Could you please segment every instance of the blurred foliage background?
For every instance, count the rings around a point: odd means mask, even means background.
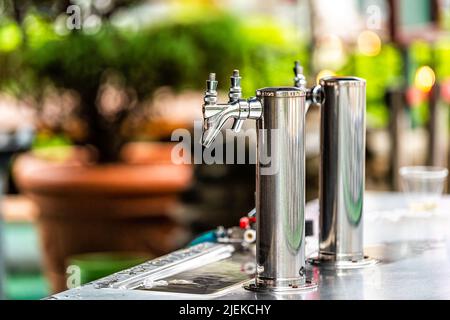
[[[169,86],[177,90],[190,89],[202,90],[208,73],[212,71],[216,72],[225,91],[231,69],[240,69],[243,76],[244,95],[251,95],[259,87],[275,85],[287,85],[291,83],[291,63],[299,59],[306,68],[305,72],[312,80],[320,70],[309,70],[311,55],[309,37],[298,37],[295,25],[289,23],[282,25],[275,19],[260,15],[240,16],[229,12],[207,2],[193,6],[188,10],[173,10],[169,18],[143,26],[135,27],[113,23],[112,14],[125,4],[119,1],[116,7],[107,12],[99,25],[83,31],[65,29],[64,12],[59,8],[53,13],[54,2],[48,1],[52,6],[28,5],[19,20],[4,10],[0,24],[0,88],[4,92],[22,96],[32,94],[36,97],[42,95],[43,89],[52,86],[75,90],[85,96],[97,92],[107,72],[118,76],[123,87],[131,88],[141,102],[161,86]],[[385,89],[390,86],[413,82],[412,78],[405,79],[402,72],[405,63],[397,46],[384,40],[377,54],[360,52],[357,42],[342,44],[346,62],[335,69],[332,73],[357,75],[368,80],[368,103],[369,125],[375,127],[387,126],[388,113],[383,98]],[[411,60],[409,68],[413,70],[423,65],[433,65],[438,81],[450,77],[450,66],[446,61],[450,53],[450,40],[444,38],[433,44],[419,41],[410,45]],[[132,5],[141,2],[131,1]]]
[[[38,110],[49,90],[70,90],[75,93],[78,106],[77,115],[82,122],[78,125],[84,133],[72,134],[73,140],[94,145],[100,152],[100,161],[116,161],[118,152],[124,141],[122,129],[130,114],[134,114],[159,87],[168,86],[177,91],[189,89],[203,90],[205,80],[210,72],[216,72],[222,85],[222,90],[226,90],[232,69],[239,68],[244,76],[243,81],[244,94],[250,95],[259,87],[275,85],[287,85],[291,83],[291,65],[294,60],[308,61],[306,43],[299,45],[292,30],[281,28],[276,22],[256,17],[244,19],[209,6],[200,6],[186,12],[180,10],[167,20],[147,27],[132,28],[115,24],[105,18],[101,25],[85,30],[67,31],[64,20],[30,6],[20,21],[4,15],[0,24],[0,88],[3,92],[35,101]],[[99,115],[95,106],[98,93],[106,81],[127,91],[127,105],[106,120],[104,114]],[[67,128],[61,128],[66,123],[49,129],[67,135]]]

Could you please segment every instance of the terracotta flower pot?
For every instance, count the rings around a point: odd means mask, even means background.
[[[86,149],[74,149],[64,161],[53,161],[42,159],[31,153],[23,154],[16,159],[13,169],[16,182],[20,190],[36,202],[40,212],[38,219],[45,268],[54,292],[66,289],[65,273],[67,260],[71,255],[94,252],[129,251],[160,255],[173,250],[185,244],[189,236],[187,229],[175,222],[170,215],[177,204],[179,193],[190,185],[193,173],[191,166],[174,165],[170,161],[171,144],[138,144],[127,146],[123,163],[103,165],[89,164]]]

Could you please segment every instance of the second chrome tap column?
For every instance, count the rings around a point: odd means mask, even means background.
[[[258,147],[256,205],[257,215],[257,245],[256,252],[257,271],[255,284],[249,286],[249,289],[268,289],[278,291],[297,289],[314,288],[316,285],[307,280],[305,270],[305,134],[306,92],[302,89],[288,87],[259,89],[256,96],[261,100],[263,113],[261,118],[257,120],[258,138]]]
[[[321,108],[321,153],[320,192],[319,203],[320,207],[319,256],[317,262],[339,268],[354,268],[370,265],[376,261],[364,257],[363,246],[363,204],[365,185],[365,147],[366,125],[365,119],[366,109],[366,83],[363,79],[351,77],[333,77],[320,80],[324,101]]]

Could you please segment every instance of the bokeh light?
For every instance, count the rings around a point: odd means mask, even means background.
[[[317,74],[316,80],[317,85],[321,79],[327,77],[334,76],[337,74],[334,71],[326,69],[322,70]]]
[[[337,35],[329,34],[324,36],[318,41],[316,49],[313,57],[315,65],[320,69],[337,69],[342,68],[345,64],[347,60],[347,55],[345,51],[343,42]]]
[[[357,42],[358,44],[358,49],[361,54],[368,56],[376,56],[381,52],[382,44],[381,40],[377,33],[367,30],[362,32],[359,34]]]
[[[431,67],[427,66],[421,66],[416,72],[415,77],[414,84],[416,87],[424,92],[428,92],[431,90],[435,83],[436,79],[435,73]]]
[[[89,16],[88,16],[83,23],[83,28],[82,28],[84,33],[91,35],[98,33],[100,30],[102,25],[102,21],[100,17],[97,15],[93,14]]]
[[[9,24],[0,28],[0,52],[9,52],[13,51],[21,44],[22,40],[22,35],[21,30],[16,24],[12,23]]]

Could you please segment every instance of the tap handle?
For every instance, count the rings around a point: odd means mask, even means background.
[[[299,61],[295,61],[294,70],[293,68],[295,76],[296,77],[300,77],[298,76],[303,74],[303,68],[300,63]]]
[[[241,78],[238,69],[234,70],[232,75],[230,79],[231,83],[229,93],[229,102],[232,103],[238,101],[242,98]],[[235,119],[232,126],[232,130],[236,133],[240,131],[245,120],[243,119]]]
[[[234,70],[232,76],[230,77],[231,85],[230,83],[229,96],[229,102],[234,102],[242,98],[241,78],[239,74],[239,70]]]
[[[210,72],[209,77],[206,83],[207,83],[207,93],[216,94],[217,94],[217,90],[218,82],[216,79],[216,75],[215,73],[211,73]]]
[[[294,86],[300,88],[306,88],[306,84],[307,85],[305,76],[303,74],[303,68],[300,63],[299,61],[295,61],[295,65],[293,69],[295,75],[294,80]]]
[[[217,90],[218,82],[216,79],[216,74],[214,73],[210,73],[209,76],[208,80],[206,82],[206,90],[204,98],[204,101],[206,105],[215,105],[217,102]]]

